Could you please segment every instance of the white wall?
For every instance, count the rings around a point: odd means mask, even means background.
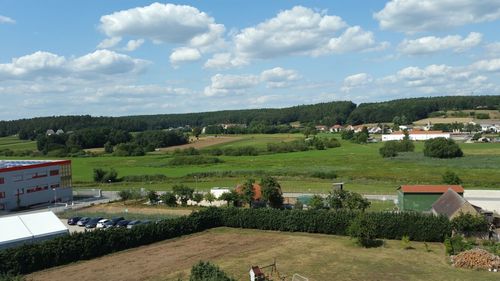
[[[426,134],[411,134],[410,132],[409,136],[410,140],[418,141],[427,140],[440,137],[449,138],[451,137],[450,133],[446,133]],[[395,135],[391,134],[384,134],[386,135],[382,135],[382,141],[402,140],[404,136],[404,134],[399,134]]]

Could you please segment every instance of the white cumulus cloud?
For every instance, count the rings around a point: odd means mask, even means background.
[[[343,82],[343,85],[341,89],[342,92],[349,92],[354,88],[362,87],[367,85],[371,83],[373,79],[369,74],[365,73],[359,73],[357,74],[351,75],[345,78]]]
[[[136,40],[129,40],[125,48],[126,51],[133,51],[139,48],[144,43],[144,39],[140,39]]]
[[[198,49],[194,48],[181,47],[183,48],[178,48],[174,50],[170,56],[170,60],[171,64],[175,66],[183,62],[187,62],[199,60],[201,58],[201,54]]]
[[[500,1],[482,0],[390,0],[382,10],[374,14],[374,18],[379,21],[379,24],[382,29],[398,31],[408,33],[441,30],[468,24],[492,21],[500,19]]]
[[[100,28],[104,33],[110,37],[122,37],[127,36],[139,38],[147,38],[157,43],[186,44],[197,47],[206,46],[214,43],[219,40],[225,29],[223,25],[215,23],[213,18],[193,7],[185,5],[154,3],[148,6],[119,11],[111,14],[102,16],[100,20]]]
[[[342,53],[366,50],[377,46],[373,33],[364,30],[358,26],[349,27],[339,16],[329,15],[324,11],[319,12],[302,6],[296,6],[291,9],[279,12],[276,16],[255,26],[246,28],[237,33],[233,39],[235,57],[245,61],[252,59],[264,59],[292,55],[302,55],[315,56],[336,53]],[[206,63],[210,65],[220,65],[213,63]]]
[[[447,50],[451,50],[454,52],[462,52],[479,45],[482,39],[482,34],[474,32],[472,32],[465,38],[458,35],[452,35],[444,37],[437,37],[433,36],[423,37],[417,39],[411,40],[405,40],[400,43],[398,47],[399,52],[409,55],[418,55],[435,53],[441,51]]]
[[[106,49],[115,47],[120,41],[121,43],[122,38],[120,37],[110,37],[112,38],[107,38],[102,41],[98,44],[97,49]]]
[[[0,24],[15,24],[16,22],[15,20],[11,18],[6,16],[0,15]]]

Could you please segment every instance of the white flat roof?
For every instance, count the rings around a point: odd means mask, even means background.
[[[31,233],[18,216],[12,216],[10,217],[6,217],[0,218],[0,245],[3,244],[31,239],[32,235]]]
[[[38,213],[33,213],[19,216],[22,221],[28,228],[32,234],[34,238],[38,238],[54,234],[65,233],[69,232],[67,228],[53,212],[40,212]]]

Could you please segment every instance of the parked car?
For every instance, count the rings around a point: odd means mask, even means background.
[[[119,227],[126,228],[127,226],[130,222],[130,220],[121,220],[117,222],[115,226],[115,227]]]
[[[83,227],[92,219],[89,217],[82,217],[77,223],[78,226]]]
[[[82,217],[72,217],[67,220],[68,225],[76,225],[81,218]]]
[[[105,224],[111,221],[110,219],[101,219],[101,221],[100,219],[96,225],[96,228],[105,228]]]
[[[122,217],[117,217],[119,218],[114,218],[106,221],[106,222],[103,223],[103,228],[109,228],[114,226],[119,222],[125,219]],[[98,226],[96,227],[99,227],[99,223]]]
[[[99,218],[93,218],[90,220],[88,222],[85,226],[87,228],[95,228],[98,222],[104,218],[101,217],[97,217]]]
[[[130,229],[131,229],[137,225],[141,224],[141,221],[139,220],[134,220],[132,221],[127,224],[127,228]]]

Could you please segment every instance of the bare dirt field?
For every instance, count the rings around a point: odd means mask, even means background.
[[[220,136],[216,137],[212,136],[208,136],[206,137],[200,137],[198,140],[194,138],[190,140],[190,143],[182,145],[168,147],[166,148],[161,148],[158,150],[163,151],[172,151],[176,149],[184,149],[192,147],[198,149],[199,149],[215,145],[226,143],[237,141],[241,139],[241,137],[236,137]]]
[[[257,236],[251,235],[241,235],[236,232],[213,235],[212,230],[202,233],[158,243],[133,249],[91,260],[68,265],[28,275],[26,280],[40,280],[63,281],[74,278],[83,281],[105,280],[109,281],[148,280],[159,278],[164,281],[163,276],[172,276],[173,281],[181,277],[186,279],[192,265],[201,260],[212,260],[220,258],[231,259],[253,254],[284,242],[278,236],[271,234],[265,234]]]
[[[386,281],[407,280],[498,280],[500,273],[455,269],[448,264],[442,243],[425,243],[411,242],[412,250],[404,250],[400,241],[393,240],[385,241],[382,247],[365,249],[357,246],[347,237],[330,235],[264,231],[227,228],[217,228],[204,232],[124,251],[88,261],[84,261],[27,275],[27,280],[69,280],[76,279],[80,281],[101,280],[111,281],[132,280],[150,280],[154,281],[167,280],[189,280],[189,273],[192,266],[201,260],[213,262],[237,280],[248,280],[248,272],[251,265],[265,266],[271,263],[276,258],[279,272],[288,276],[286,280],[290,281],[293,274],[298,273],[309,278],[310,281],[342,280],[382,280]]]
[[[191,209],[173,208],[166,208],[162,206],[155,207],[145,206],[130,205],[126,205],[120,202],[121,203],[102,204],[83,209],[86,212],[100,212],[113,214],[114,213],[123,213],[127,208],[127,212],[132,213],[144,214],[149,215],[155,215],[160,214],[178,216],[189,215],[192,211]]]

